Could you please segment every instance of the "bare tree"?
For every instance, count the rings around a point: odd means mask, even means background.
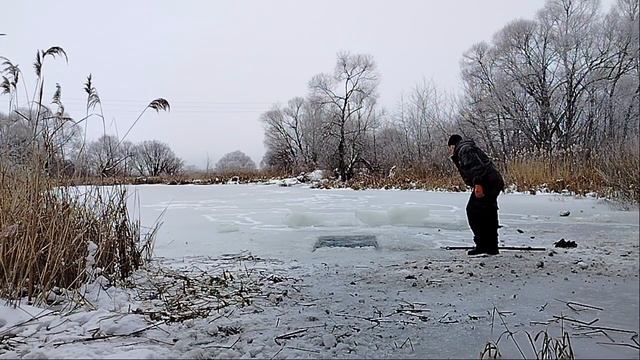
[[[91,173],[97,176],[115,176],[124,174],[122,167],[123,164],[126,159],[126,154],[123,153],[119,144],[120,142],[116,136],[112,135],[104,135],[95,141],[88,144],[86,151],[86,160]]]
[[[56,112],[52,112],[49,108],[41,106],[37,131],[32,131],[35,124],[34,118],[36,114],[36,110],[32,111],[26,108],[16,108],[8,115],[0,114],[0,157],[5,158],[16,164],[23,164],[36,148],[42,150],[45,156],[41,159],[47,171],[58,171],[76,150],[80,140],[80,129],[66,113],[62,107]]]
[[[371,146],[369,150],[374,153],[368,154],[368,158],[373,159],[375,166],[381,174],[387,175],[394,166],[400,166],[404,164],[411,164],[407,159],[407,154],[404,142],[405,135],[401,129],[394,124],[389,123],[384,125],[382,128],[375,133],[375,146]]]
[[[636,0],[618,0],[604,20],[602,27],[603,41],[607,42],[611,55],[607,60],[602,71],[608,80],[590,88],[589,108],[600,117],[593,121],[588,130],[589,136],[584,139],[593,144],[605,142],[609,144],[616,143],[622,144],[630,139],[637,138],[639,112],[638,107],[640,92],[640,31],[638,27],[640,2]]]
[[[240,151],[234,151],[226,154],[217,162],[216,167],[216,171],[223,173],[231,172],[236,171],[252,171],[256,170],[256,166],[254,161],[248,156],[244,153]]]
[[[140,175],[147,176],[173,175],[179,173],[182,169],[184,164],[182,160],[178,158],[168,144],[156,140],[148,140],[133,146],[131,150],[132,160],[132,165]]]
[[[324,165],[325,158],[326,140],[324,136],[324,127],[325,112],[321,105],[308,99],[297,97],[290,100],[285,107],[276,106],[271,110],[260,116],[265,128],[265,144],[267,151],[263,160],[265,166],[290,172],[297,171],[306,171]]]
[[[549,0],[534,20],[520,20],[510,23],[497,33],[491,44],[483,43],[477,44],[465,53],[462,65],[462,77],[465,84],[460,119],[485,141],[492,152],[506,156],[512,152],[531,148],[549,153],[556,151],[578,151],[587,156],[602,143],[624,138],[629,133],[636,135],[638,92],[638,33],[638,0],[620,0],[607,17],[601,16],[597,0]]]
[[[371,127],[376,118],[375,108],[377,96],[378,76],[375,63],[370,55],[340,53],[333,74],[320,74],[313,77],[309,84],[312,94],[312,101],[322,106],[326,110],[325,133],[336,140],[337,144],[335,151],[337,167],[340,177],[344,182],[353,176],[354,165],[363,160],[362,155],[364,148],[367,132]]]
[[[278,106],[262,115],[260,120],[264,123],[266,140],[265,143],[272,152],[282,154],[278,157],[282,162],[282,167],[286,169],[303,168],[308,164],[307,151],[307,146],[304,140],[303,129],[305,103],[303,98],[297,97],[290,100],[285,108],[281,108]]]
[[[445,125],[451,121],[449,105],[453,103],[451,99],[444,96],[433,83],[423,80],[414,87],[406,98],[402,97],[393,117],[393,122],[403,136],[397,140],[404,146],[404,162],[409,164],[425,166],[436,157],[436,150],[441,147],[442,141],[445,136],[444,131]]]
[[[501,71],[498,61],[498,52],[488,44],[483,42],[475,45],[463,55],[462,64],[463,94],[459,100],[459,117],[461,130],[468,136],[472,136],[482,141],[493,155],[501,154],[504,159],[524,136],[528,139],[530,144],[536,144],[541,147],[536,130],[540,128],[535,117],[533,108],[535,103],[520,86],[509,79],[505,71]]]
[[[126,140],[121,142],[119,146],[121,154],[124,158],[121,164],[122,173],[125,175],[131,175],[137,170],[135,161],[136,161],[135,157],[136,153],[136,144]]]
[[[0,153],[3,159],[7,159],[14,164],[22,164],[27,160],[30,149],[31,133],[29,125],[21,118],[17,114],[7,115],[0,113]]]

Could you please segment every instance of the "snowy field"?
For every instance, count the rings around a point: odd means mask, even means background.
[[[508,328],[527,357],[535,357],[526,336],[547,329],[552,336],[559,336],[561,327],[570,334],[576,358],[638,358],[639,298],[638,274],[639,216],[637,207],[628,209],[605,200],[558,195],[502,194],[499,199],[502,245],[546,247],[542,252],[505,251],[493,257],[468,257],[464,251],[443,251],[442,246],[473,245],[464,210],[469,193],[378,190],[317,190],[302,186],[249,185],[187,186],[144,185],[130,188],[136,195],[131,200],[144,225],[151,225],[162,215],[155,248],[156,260],[149,269],[137,273],[130,288],[109,287],[102,278],[86,287],[86,305],[71,312],[61,307],[50,314],[23,304],[20,309],[3,308],[0,314],[0,357],[135,357],[218,357],[269,358],[368,357],[419,358],[432,357],[478,358],[487,341],[497,342],[503,357],[520,357],[520,351],[508,335],[501,336]],[[163,308],[184,311],[165,296],[149,295],[149,289],[167,288],[167,278],[191,285],[205,279],[224,282],[235,300],[206,315],[178,321],[158,316]],[[377,248],[316,247],[320,236],[375,236]],[[191,307],[202,307],[199,290],[183,291]],[[573,249],[554,248],[553,243],[563,238],[579,244]],[[236,303],[245,291],[253,295],[251,303]]]

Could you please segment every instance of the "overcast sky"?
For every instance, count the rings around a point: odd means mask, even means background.
[[[380,102],[391,110],[403,94],[423,78],[434,81],[443,90],[456,91],[459,87],[459,62],[463,52],[476,42],[491,39],[492,35],[510,21],[519,18],[533,18],[545,0],[491,0],[301,1],[115,1],[21,1],[3,1],[1,6],[0,37],[0,54],[19,64],[32,92],[34,81],[32,65],[36,50],[60,45],[67,51],[69,62],[47,59],[44,70],[49,99],[57,81],[62,86],[64,103],[69,114],[79,119],[83,116],[86,97],[82,90],[87,74],[92,73],[111,132],[123,134],[150,100],[159,97],[169,99],[171,113],[148,112],[126,139],[133,141],[158,139],[167,143],[188,163],[203,167],[207,156],[214,162],[227,152],[242,150],[259,163],[264,152],[262,126],[258,116],[276,103],[307,94],[307,83],[314,74],[332,71],[339,51],[370,54],[374,57],[381,75]],[[95,140],[102,132],[102,124],[96,117],[89,126],[89,137]],[[1,96],[0,111],[8,111],[8,97]],[[603,1],[607,9],[613,0]]]

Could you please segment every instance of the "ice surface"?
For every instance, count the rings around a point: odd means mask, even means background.
[[[392,207],[387,210],[356,210],[356,217],[366,225],[373,226],[394,225],[420,227],[428,227],[431,223],[429,216],[429,208],[423,207]]]
[[[228,233],[240,231],[240,226],[234,223],[220,223],[217,225],[217,229],[218,233]]]
[[[193,255],[215,256],[247,250],[259,256],[314,260],[321,260],[325,257],[352,256],[355,249],[335,254],[312,252],[316,239],[324,235],[360,235],[364,233],[376,236],[381,251],[372,256],[401,257],[403,251],[416,251],[456,245],[472,245],[472,236],[467,224],[465,207],[470,193],[454,193],[422,191],[373,190],[357,191],[342,189],[329,190],[313,189],[299,185],[286,187],[263,185],[202,185],[184,186],[143,185],[131,187],[132,195],[131,207],[141,205],[134,213],[140,212],[143,225],[151,226],[165,210],[154,253],[163,257],[181,257]],[[561,238],[582,243],[607,235],[613,237],[634,237],[638,230],[638,209],[627,211],[606,200],[558,195],[503,194],[499,198],[501,231],[501,239],[507,245],[552,247],[553,243]],[[571,217],[559,217],[559,211],[571,210]]]
[[[284,223],[291,227],[299,227],[322,226],[324,222],[321,217],[317,214],[304,212],[296,212],[286,216]]]

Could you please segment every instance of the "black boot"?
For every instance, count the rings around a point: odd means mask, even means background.
[[[467,252],[467,254],[471,256],[476,255],[486,254],[489,255],[495,255],[499,254],[499,251],[497,247],[485,248],[477,247],[477,246]]]
[[[498,255],[499,253],[498,247],[496,246],[494,247],[490,247],[485,249],[485,253],[489,255]]]
[[[498,245],[498,240],[496,236],[489,241],[484,242],[481,247],[486,251],[483,251],[487,254],[491,255],[495,255],[499,254]]]

